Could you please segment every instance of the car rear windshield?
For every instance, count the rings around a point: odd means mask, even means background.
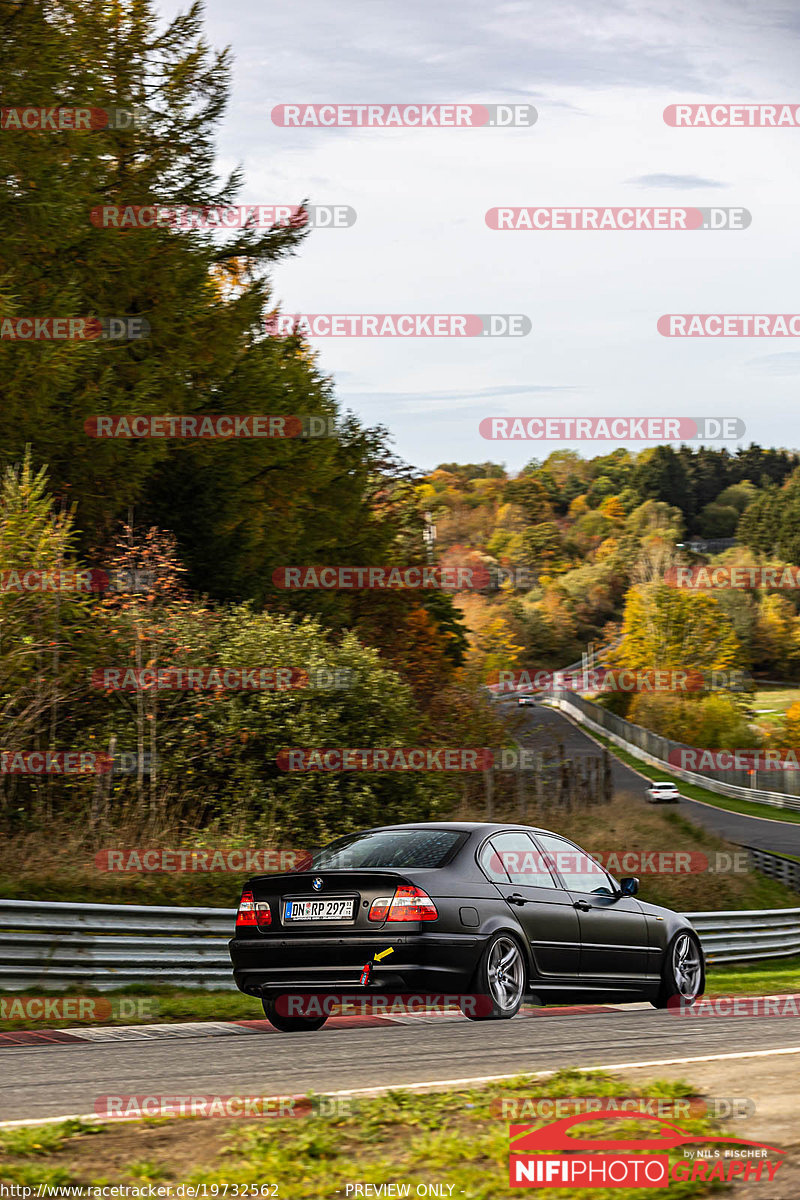
[[[316,853],[313,860],[313,869],[343,870],[357,868],[439,868],[448,860],[457,845],[466,838],[466,834],[450,830],[409,829],[376,831],[340,839]]]

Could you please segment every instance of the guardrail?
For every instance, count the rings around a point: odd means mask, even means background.
[[[754,867],[761,873],[776,879],[790,889],[800,892],[800,861],[754,847],[748,846],[743,846],[748,852]]]
[[[16,991],[27,988],[84,986],[103,991],[138,983],[214,989],[234,989],[227,944],[234,931],[235,909],[189,908],[85,904],[0,900],[0,990]],[[716,964],[800,953],[800,908],[795,909],[733,912],[685,913],[699,935],[708,959]]]
[[[27,987],[84,985],[103,991],[136,983],[155,983],[186,987],[233,989],[227,941],[234,933],[235,909],[190,908],[0,900],[0,989],[17,990]]]
[[[693,913],[685,913],[700,937],[707,959],[711,964],[788,956],[800,953],[800,908],[779,910],[729,911]]]
[[[634,757],[651,765],[661,767],[669,774],[718,794],[800,812],[800,796],[732,784],[715,778],[709,774],[693,772],[673,765],[660,756],[645,749],[629,738],[635,736],[654,745],[663,743],[666,748],[680,745],[620,717],[574,693],[555,689],[548,698],[554,706],[566,712],[581,724],[611,741]],[[800,782],[799,772],[794,772],[792,781],[796,787]],[[628,738],[614,730],[628,732]]]

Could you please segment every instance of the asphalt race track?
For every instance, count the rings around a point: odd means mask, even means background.
[[[285,1095],[462,1080],[549,1070],[559,1067],[628,1064],[800,1047],[796,1018],[786,1017],[686,1017],[641,1006],[629,1006],[602,1013],[539,1009],[534,1016],[520,1015],[508,1022],[472,1023],[461,1017],[406,1017],[404,1023],[367,1027],[326,1027],[314,1033],[286,1034],[217,1026],[213,1034],[160,1036],[148,1039],[146,1026],[128,1040],[1,1049],[0,1121],[93,1114],[97,1097],[108,1095]],[[692,1063],[688,1063],[685,1076],[691,1080]]]
[[[638,1004],[610,1008],[529,1009],[507,1022],[472,1023],[459,1016],[409,1016],[389,1021],[335,1018],[317,1033],[279,1034],[262,1022],[254,1003],[253,1022],[120,1028],[90,1032],[94,1040],[0,1045],[0,1122],[94,1114],[96,1099],[108,1095],[210,1095],[279,1096],[476,1080],[558,1068],[627,1065],[800,1048],[797,1019],[759,1016],[681,1016]],[[679,808],[688,818],[734,841],[800,855],[800,826],[741,816],[684,799]],[[597,745],[559,711],[540,706],[520,710],[522,746],[560,752],[571,758],[597,753]],[[643,796],[645,782],[634,771],[613,758],[614,789]],[[691,1079],[691,1061],[684,1072]]]
[[[800,824],[753,817],[731,812],[682,797],[679,805],[669,805],[669,811],[677,811],[693,822],[736,844],[747,845],[783,854],[800,855]],[[557,709],[537,705],[518,709],[524,722],[517,736],[522,745],[527,748],[552,750],[563,744],[566,756],[571,758],[598,753],[598,745],[585,732]],[[615,792],[630,792],[643,798],[647,782],[633,770],[612,755],[612,770]]]

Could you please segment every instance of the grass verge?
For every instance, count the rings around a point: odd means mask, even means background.
[[[760,960],[755,962],[727,964],[708,971],[706,989],[707,994],[716,993],[767,995],[781,993],[800,992],[800,956],[786,959],[770,960]]]
[[[398,1090],[380,1098],[352,1101],[335,1114],[263,1119],[258,1123],[193,1118],[161,1118],[101,1126],[73,1123],[0,1131],[0,1182],[22,1186],[92,1186],[157,1184],[171,1190],[181,1183],[207,1187],[206,1195],[222,1195],[223,1184],[256,1189],[238,1195],[276,1195],[279,1200],[316,1200],[346,1193],[347,1183],[406,1184],[412,1197],[420,1184],[444,1186],[432,1194],[480,1200],[510,1200],[520,1192],[508,1185],[509,1120],[543,1125],[553,1118],[508,1115],[508,1102],[525,1098],[608,1097],[652,1097],[679,1104],[673,1122],[696,1135],[722,1135],[720,1125],[704,1116],[688,1116],[686,1100],[700,1095],[684,1081],[653,1081],[638,1088],[608,1073],[566,1070],[546,1080],[522,1077],[481,1087],[420,1094]],[[652,1136],[654,1125],[628,1113],[624,1118],[594,1121],[591,1128],[572,1127],[577,1136],[624,1138]],[[705,1197],[718,1185],[696,1181],[670,1184],[670,1197]],[[569,1191],[573,1199],[615,1200],[619,1191],[596,1188]],[[652,1188],[625,1188],[626,1200],[651,1200]],[[680,1146],[668,1154],[672,1164],[683,1157]]]
[[[800,687],[767,686],[759,687],[748,698],[759,724],[764,726],[771,732],[778,732],[782,729],[787,710],[791,705],[800,701]]]

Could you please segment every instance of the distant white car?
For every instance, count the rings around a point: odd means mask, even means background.
[[[676,785],[672,782],[663,781],[659,782],[655,781],[647,788],[645,793],[648,801],[652,803],[674,803],[679,801],[681,797]]]
[[[534,696],[530,695],[520,695],[517,700],[518,706],[534,706],[536,703]]]

